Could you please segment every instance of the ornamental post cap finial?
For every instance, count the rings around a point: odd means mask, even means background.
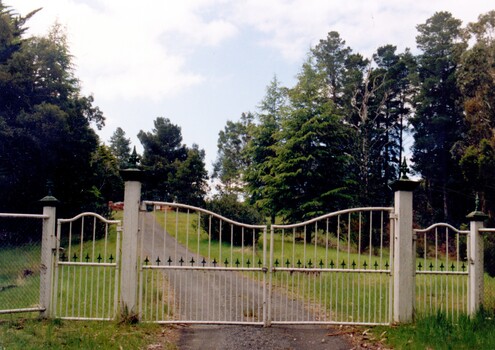
[[[132,154],[130,155],[128,163],[129,167],[129,168],[134,169],[138,168],[139,156],[136,151],[136,147],[134,146]]]
[[[407,175],[408,170],[409,172],[405,156],[403,160],[403,161],[400,167],[400,173],[402,174],[400,178],[403,179],[409,179]]]

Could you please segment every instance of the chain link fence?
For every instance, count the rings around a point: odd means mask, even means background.
[[[42,216],[36,215],[29,217],[18,215],[0,213],[0,320],[13,317],[21,312],[24,318],[26,315],[26,310],[39,308],[40,288],[41,250],[42,227],[43,221]],[[38,316],[38,312],[32,314]]]

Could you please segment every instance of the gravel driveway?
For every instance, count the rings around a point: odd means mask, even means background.
[[[173,308],[174,319],[180,320],[219,321],[245,322],[247,320],[253,322],[261,322],[263,309],[262,280],[262,272],[254,273],[251,279],[241,272],[233,271],[164,270],[168,281],[168,294],[173,294],[175,301]],[[276,325],[266,328],[260,326],[238,325],[206,325],[190,325],[181,327],[178,345],[179,349],[287,349],[348,349],[353,348],[345,338],[340,336],[327,336],[334,331],[328,327],[314,326],[284,326]],[[168,234],[150,234],[157,226],[152,213],[144,213],[145,217],[143,248],[145,253],[152,257],[159,256],[164,260],[170,256],[174,261],[180,257],[187,263],[191,259],[199,263],[202,258],[187,250]],[[291,306],[282,310],[275,309],[285,304],[288,298],[272,291],[273,312],[291,312],[291,310],[305,311],[305,306],[297,300],[290,300]],[[288,319],[298,319],[298,315],[287,315]]]

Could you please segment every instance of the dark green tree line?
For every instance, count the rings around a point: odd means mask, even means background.
[[[31,13],[24,17],[18,15],[0,1],[0,183],[3,200],[0,211],[19,211],[34,210],[37,206],[37,200],[46,195],[46,181],[51,180],[54,185],[54,193],[63,204],[61,213],[72,213],[85,209],[96,210],[103,207],[105,187],[100,183],[95,174],[101,166],[99,157],[94,156],[99,146],[99,140],[91,125],[101,128],[104,124],[104,117],[99,108],[93,105],[93,97],[81,95],[78,81],[74,74],[72,62],[65,33],[56,23],[45,37],[25,37],[26,23],[37,11]]]

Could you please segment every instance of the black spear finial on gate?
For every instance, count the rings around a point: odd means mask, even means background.
[[[203,256],[203,261],[202,259],[201,263],[204,268],[206,264],[206,261],[204,257]]]

